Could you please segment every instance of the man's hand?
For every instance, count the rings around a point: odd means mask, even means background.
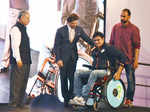
[[[139,53],[139,49],[135,49],[135,55],[134,60],[133,67],[135,70],[138,66],[138,61]]]
[[[59,60],[58,59],[57,64],[59,67],[59,68],[63,67],[63,61],[61,60]]]
[[[20,69],[23,65],[23,64],[21,60],[20,60],[18,62],[17,60],[17,65]]]
[[[115,80],[120,80],[121,74],[117,72],[116,72],[113,77],[114,77]]]
[[[94,46],[91,50],[91,52],[97,47]]]
[[[138,68],[138,61],[135,60],[133,64],[133,68],[135,69]]]
[[[117,71],[114,75],[115,76],[113,76],[115,80],[120,80],[122,71],[124,67],[124,64],[120,64],[120,65]]]

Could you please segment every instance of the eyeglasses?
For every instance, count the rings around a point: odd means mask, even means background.
[[[128,17],[126,16],[120,15],[120,17],[124,17],[122,18]]]

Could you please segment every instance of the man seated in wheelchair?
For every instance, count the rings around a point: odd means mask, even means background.
[[[93,40],[96,46],[92,51],[91,55],[93,59],[92,65],[90,69],[88,70],[77,70],[75,74],[74,85],[74,92],[75,96],[70,102],[70,104],[83,105],[85,105],[86,101],[88,97],[88,95],[91,89],[94,85],[96,80],[103,77],[109,72],[108,68],[112,69],[111,70],[111,75],[112,73],[115,80],[119,80],[125,63],[126,62],[126,58],[124,54],[120,51],[114,47],[105,43],[104,39],[104,35],[102,33],[98,32],[96,32],[93,37]],[[83,78],[88,79],[87,82],[87,84],[83,86],[82,81]],[[116,61],[120,62],[117,64],[119,65],[116,70]],[[108,64],[109,61],[109,66]]]

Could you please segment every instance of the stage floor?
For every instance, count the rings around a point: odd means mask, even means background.
[[[102,109],[98,112],[150,112],[150,108],[137,107],[133,107],[131,108],[121,108],[116,110],[110,109]],[[84,108],[77,110],[75,110],[71,107],[67,107],[69,108],[65,108],[64,112],[96,112],[88,109],[82,109]],[[9,107],[5,104],[0,104],[0,112],[16,112],[14,111],[12,110],[14,109],[7,108]],[[30,112],[30,108],[25,108],[27,109],[22,109],[21,112]]]

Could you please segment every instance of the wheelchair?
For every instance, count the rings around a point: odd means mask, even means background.
[[[112,76],[111,72],[109,72],[102,78],[98,78],[95,83],[88,96],[88,98],[86,102],[86,106],[89,107],[91,107],[95,110],[93,111],[98,111],[102,108],[102,104],[103,102],[103,106],[108,108],[109,107],[115,109],[119,108],[120,107],[121,107],[124,102],[125,98],[125,95],[126,91],[125,86],[122,80],[121,79],[119,80],[114,80],[113,78],[113,74]],[[84,66],[89,68],[92,66],[88,65],[84,65]]]
[[[34,87],[37,83],[38,80],[40,83],[40,94],[46,94],[53,95],[57,95],[58,91],[57,93],[58,81],[59,73],[59,69],[55,62],[55,57],[53,56],[46,58],[45,59],[40,70],[37,75],[37,77],[28,95],[28,97],[33,98],[31,99],[35,98],[35,96],[33,93],[32,95],[32,91]],[[47,69],[45,73],[44,74],[44,69],[47,67]],[[47,64],[48,66],[46,66]]]

